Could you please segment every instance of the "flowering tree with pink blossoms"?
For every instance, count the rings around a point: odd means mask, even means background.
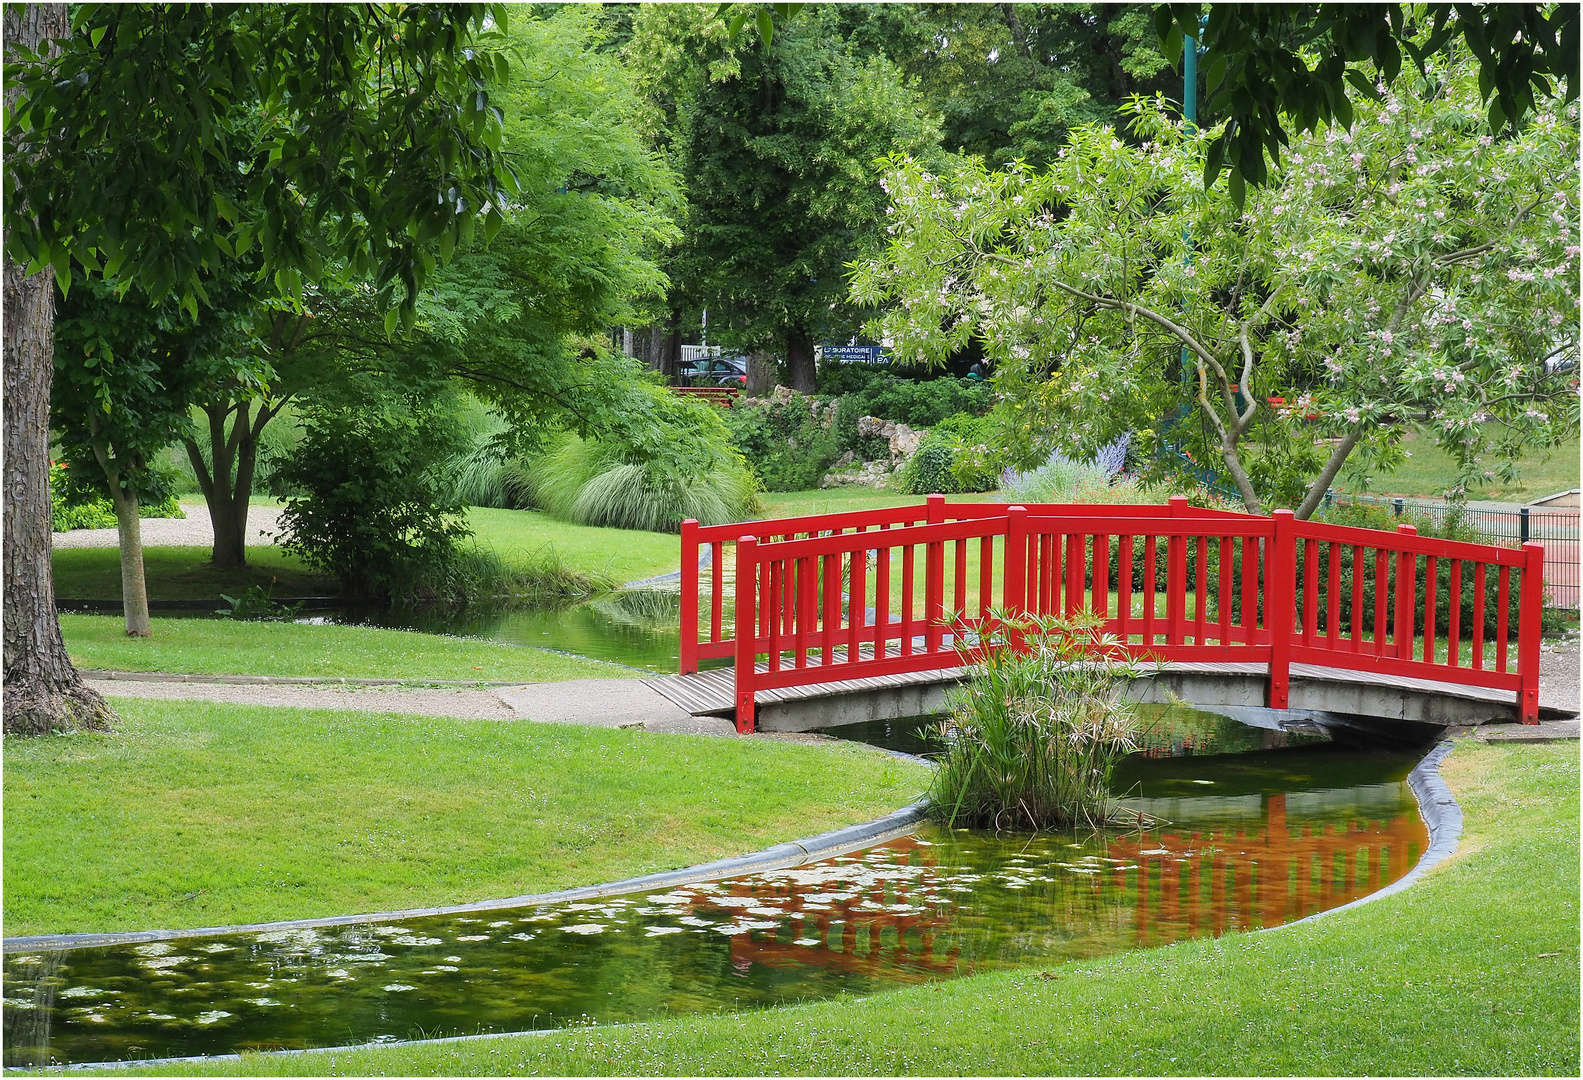
[[[1522,450],[1559,443],[1578,429],[1578,103],[1545,100],[1516,133],[1489,134],[1474,65],[1464,58],[1405,75],[1357,107],[1353,123],[1295,137],[1279,168],[1237,208],[1223,185],[1204,190],[1204,153],[1219,129],[1194,130],[1160,99],[1132,103],[1133,142],[1104,127],[1081,128],[1047,171],[1016,165],[994,172],[971,160],[940,176],[903,157],[888,162],[889,236],[883,256],[853,266],[853,296],[881,308],[869,330],[903,360],[936,362],[976,341],[994,362],[1008,465],[1029,464],[1055,450],[1081,459],[1129,432],[1153,453],[1155,473],[1211,465],[1254,513],[1289,505],[1308,518],[1343,467],[1362,478],[1400,463],[1403,435],[1420,423],[1459,463],[1447,491],[1455,496],[1512,469]]]

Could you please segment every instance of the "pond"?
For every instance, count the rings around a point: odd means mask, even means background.
[[[621,589],[579,601],[545,605],[476,606],[463,609],[436,607],[424,610],[407,607],[333,610],[304,617],[303,622],[333,622],[424,631],[555,650],[669,675],[678,670],[680,593],[672,588]],[[729,665],[730,660],[717,660],[704,667]]]
[[[1350,749],[1314,730],[1261,729],[1181,710],[1118,771],[1117,790],[1156,827],[1099,834],[989,834],[927,826],[900,840],[805,866],[670,890],[526,909],[8,956],[4,974],[4,1064],[14,1066],[321,1046],[643,1019],[856,995],[1019,964],[1051,964],[1187,938],[1283,924],[1365,895],[1404,875],[1427,845],[1427,833],[1405,778],[1423,751]],[[907,725],[892,724],[891,737],[914,738]]]

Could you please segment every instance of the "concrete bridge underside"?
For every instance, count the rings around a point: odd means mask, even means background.
[[[1309,714],[1338,714],[1449,727],[1515,722],[1520,717],[1511,693],[1423,680],[1295,664],[1291,666],[1290,707],[1284,711],[1266,710],[1267,669],[1261,664],[1213,663],[1173,663],[1132,682],[1128,697],[1147,703],[1180,703],[1231,715],[1253,713],[1297,719]],[[947,690],[963,679],[965,668],[948,669],[842,681],[755,693],[758,731],[796,732],[944,712]],[[695,674],[664,676],[646,681],[660,694],[696,716],[733,716],[733,672],[725,668]],[[1547,720],[1577,719],[1577,708],[1541,701],[1540,718]]]

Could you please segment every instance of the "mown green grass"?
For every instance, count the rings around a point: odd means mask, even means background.
[[[72,663],[86,669],[207,674],[503,682],[557,681],[566,679],[631,677],[634,672],[618,666],[534,648],[402,630],[367,627],[187,618],[152,618],[153,634],[147,638],[127,638],[120,616],[62,614],[61,626]]]
[[[616,584],[655,576],[677,570],[680,562],[680,540],[677,534],[572,525],[556,520],[541,512],[477,508],[469,508],[467,520],[480,547],[496,551],[508,564],[525,558],[535,562],[550,557],[569,569],[606,577]]]
[[[847,512],[924,504],[927,497],[876,490],[859,485],[827,489],[766,493],[760,497],[766,518]],[[996,500],[998,492],[959,494],[947,496],[948,502],[982,502]]]
[[[4,935],[204,926],[453,904],[607,881],[748,852],[796,837],[872,819],[912,801],[927,782],[925,767],[850,744],[826,747],[521,722],[480,721],[117,698],[123,724],[118,733],[5,740]]]
[[[1087,961],[931,984],[877,996],[747,1014],[685,1018],[606,1029],[576,1029],[555,1035],[329,1052],[160,1067],[165,1075],[1366,1075],[1578,1075],[1579,1065],[1578,751],[1576,745],[1479,747],[1463,744],[1444,769],[1468,817],[1460,853],[1411,889],[1357,909],[1275,932],[1231,935]]]
[[[311,572],[300,560],[272,546],[249,546],[247,567],[236,569],[220,569],[211,564],[209,546],[154,546],[144,548],[145,576],[150,600],[214,600],[219,607],[222,595],[238,596],[254,585],[271,590],[274,597],[339,595],[339,587],[333,579]],[[121,576],[118,547],[99,548],[65,548],[54,550],[52,562],[56,597],[60,599],[121,599]]]
[[[1550,450],[1535,450],[1519,458],[1519,477],[1514,483],[1497,483],[1468,491],[1468,498],[1476,500],[1525,501],[1580,487],[1580,443],[1576,437],[1568,442]],[[1433,441],[1415,433],[1405,436],[1404,445],[1411,455],[1394,473],[1373,476],[1367,490],[1372,493],[1413,497],[1442,497],[1457,471],[1454,462]],[[1355,472],[1343,470],[1335,486],[1338,491],[1355,492],[1364,490]]]

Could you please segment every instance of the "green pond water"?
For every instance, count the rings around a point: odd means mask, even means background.
[[[1011,965],[1050,964],[1202,935],[1277,925],[1359,898],[1406,873],[1428,842],[1405,777],[1422,753],[1349,749],[1309,732],[1260,729],[1183,710],[1118,770],[1117,790],[1159,825],[1142,833],[994,835],[928,826],[901,840],[807,866],[674,889],[536,908],[6,956],[4,972],[4,1063],[17,1066],[336,1045],[622,1021],[857,995]],[[879,743],[909,737],[920,725],[893,724],[894,730],[859,733]]]

